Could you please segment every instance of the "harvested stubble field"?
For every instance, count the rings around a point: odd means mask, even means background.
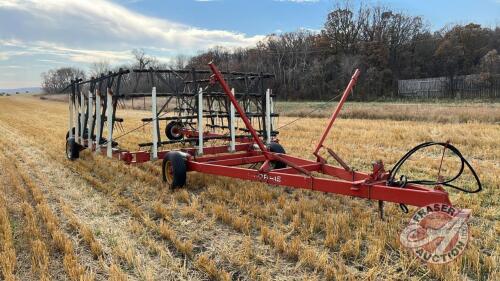
[[[28,97],[0,97],[0,277],[6,280],[320,280],[368,279],[373,280],[433,280],[500,280],[500,199],[500,126],[494,122],[443,123],[415,121],[339,119],[327,144],[358,170],[369,170],[371,161],[382,158],[390,168],[408,149],[421,142],[449,140],[461,150],[478,172],[484,185],[483,193],[471,195],[450,191],[451,200],[459,207],[472,209],[470,241],[465,253],[455,261],[444,266],[425,265],[400,245],[399,234],[412,215],[402,213],[396,204],[386,204],[386,221],[379,220],[376,202],[303,190],[286,190],[278,187],[192,173],[188,177],[188,188],[172,192],[160,180],[160,162],[128,167],[120,162],[82,152],[81,159],[73,162],[66,160],[64,152],[65,134],[67,130],[67,104]],[[289,154],[309,157],[327,119],[302,119],[280,131],[280,141]],[[434,178],[440,151],[428,151],[412,160],[413,169],[404,172],[409,176]],[[125,118],[125,131],[138,125],[140,117],[149,114],[141,111],[123,110],[117,116]],[[148,138],[150,129],[146,126],[144,131],[140,130],[119,140],[122,146],[132,148],[134,143]],[[278,122],[284,124],[295,118],[283,116]],[[463,183],[473,183],[470,175]]]
[[[475,122],[500,124],[500,103],[490,103],[478,101],[469,102],[465,101],[460,102],[426,101],[425,103],[407,102],[352,102],[345,104],[342,114],[342,118],[351,119],[388,120],[403,121],[425,121],[441,123],[460,123]],[[332,110],[331,102],[310,102],[306,101],[296,102],[281,101],[277,100],[275,107],[281,116],[294,117],[302,117],[325,118],[330,117]],[[151,108],[151,99],[146,97],[127,100],[122,102],[127,108],[132,109],[142,110]],[[63,102],[67,102],[67,95],[40,95],[40,99]],[[166,100],[166,98],[160,97],[157,102],[160,104]]]
[[[500,103],[472,102],[463,101],[459,102],[454,102],[434,101],[430,100],[423,103],[409,102],[355,102],[347,103],[343,110],[343,117],[350,119],[367,119],[374,120],[378,119],[402,121],[425,121],[441,123],[457,123],[478,122],[493,123],[500,124]],[[331,114],[331,107],[329,103],[321,102],[277,102],[276,107],[278,112],[286,112],[288,116],[304,116],[320,118],[328,118]]]

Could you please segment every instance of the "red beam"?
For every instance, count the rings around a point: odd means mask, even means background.
[[[200,163],[193,161],[188,161],[187,164],[188,171],[195,171],[203,173],[229,177],[249,180],[253,180],[255,181],[258,177],[258,171],[245,168],[235,167],[231,167],[206,163]]]
[[[121,151],[120,153],[116,152],[113,153],[113,156],[129,164],[133,164],[147,162],[151,160],[150,156],[150,152],[146,151],[132,151],[134,152],[126,151]],[[228,145],[222,145],[220,146],[204,147],[204,155],[212,155],[224,153],[228,153]],[[247,151],[252,151],[253,143],[243,143],[235,145],[236,152]],[[196,148],[184,148],[180,150],[194,156],[196,153]],[[158,152],[158,159],[163,159],[170,150],[163,150]],[[105,151],[102,151],[103,155],[105,154]]]
[[[256,163],[263,162],[266,160],[264,155],[260,155],[256,156],[245,156],[237,158],[222,159],[220,160],[210,161],[204,162],[215,165],[228,166],[235,166],[248,164],[252,164]]]
[[[337,117],[342,107],[355,84],[360,74],[360,73],[359,69],[356,69],[348,85],[344,91],[343,95],[330,119],[328,124],[321,136],[320,140],[316,147],[315,151],[312,153],[319,158],[318,153],[320,149],[323,145],[324,141],[329,133],[333,124]]]
[[[196,162],[210,162],[222,160],[233,159],[252,156],[261,155],[261,153],[260,152],[252,151],[245,151],[243,152],[236,153],[217,155],[212,155],[197,157],[195,159]]]
[[[222,88],[239,114],[244,123],[246,127],[250,132],[261,151],[263,151],[266,158],[270,161],[270,157],[264,152],[267,152],[267,149],[260,138],[246,115],[245,111],[241,108],[236,99],[232,93],[228,85],[215,65],[210,61],[209,66],[215,78],[220,84]]]
[[[369,178],[370,176],[369,174],[361,172],[353,171],[346,171],[345,169],[326,164],[322,164],[322,170],[325,174],[339,178],[348,181],[357,181]]]
[[[351,182],[317,178],[314,179],[313,190],[359,197],[374,200],[380,200],[389,202],[400,203],[421,207],[434,203],[443,203],[451,205],[449,200],[448,193],[444,191],[421,188],[416,188],[408,186],[406,188],[392,187],[384,185],[377,185],[363,184],[355,185]]]
[[[317,162],[315,161],[304,159],[287,154],[281,154],[280,156],[285,159],[292,162],[297,165],[301,165],[316,164]]]
[[[357,181],[348,181],[307,176],[300,174],[290,174],[288,170],[282,171],[278,170],[267,173],[263,173],[259,171],[240,167],[231,167],[209,163],[200,163],[193,161],[188,161],[188,170],[204,173],[266,183],[274,185],[286,186],[313,190],[375,200],[379,200],[397,203],[402,203],[415,206],[423,206],[434,203],[442,203],[451,204],[449,200],[448,195],[445,191],[428,189],[417,186],[410,185],[405,188],[392,187],[379,184],[370,184],[363,180]]]
[[[203,155],[207,155],[224,153],[228,153],[229,149],[227,145],[223,145],[219,146],[203,147]],[[236,144],[235,147],[235,151],[248,151],[252,150],[253,143],[243,143],[241,144]],[[190,154],[194,156],[196,153],[197,149],[195,148],[184,148],[179,150]]]
[[[315,163],[311,164],[303,165],[298,166],[303,169],[311,172],[312,171],[321,171],[321,163]],[[299,172],[300,171],[293,167],[287,167],[289,168],[285,168],[272,170],[272,172],[284,173],[291,174],[298,174]]]

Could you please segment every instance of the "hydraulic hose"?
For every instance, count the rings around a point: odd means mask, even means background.
[[[456,147],[448,143],[442,142],[425,142],[415,147],[409,151],[396,163],[391,171],[390,171],[388,179],[388,184],[392,186],[399,186],[404,188],[406,184],[410,183],[434,186],[439,185],[447,186],[466,193],[476,193],[482,191],[482,186],[479,178],[476,172],[470,164]],[[426,180],[427,179],[419,180],[408,180],[405,175],[401,176],[401,181],[396,181],[395,179],[396,175],[399,171],[405,162],[414,154],[418,151],[422,149],[431,146],[442,146],[446,149],[448,149],[453,152],[454,155],[459,158],[461,162],[461,166],[459,170],[455,176],[447,180],[440,181]],[[459,178],[464,171],[466,165],[476,180],[477,188],[473,190],[471,190],[453,185],[452,182]]]

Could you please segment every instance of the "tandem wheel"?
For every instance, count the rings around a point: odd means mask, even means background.
[[[279,144],[275,142],[271,142],[268,146],[269,150],[272,152],[283,154],[286,154],[286,152],[284,148]],[[285,163],[278,161],[271,161],[270,165],[272,169],[278,169],[285,168],[287,167],[286,163]]]
[[[165,129],[165,134],[169,140],[179,140],[183,138],[184,136],[182,132],[183,126],[183,125],[181,122],[177,121],[172,121],[168,123]]]
[[[163,181],[167,183],[171,189],[179,188],[184,186],[186,182],[187,168],[185,156],[182,153],[175,151],[168,152],[163,160],[162,167],[162,171]]]
[[[73,138],[67,138],[66,141],[66,155],[67,159],[72,160],[78,159],[79,157],[80,148],[78,144],[76,143],[75,138],[71,137]]]

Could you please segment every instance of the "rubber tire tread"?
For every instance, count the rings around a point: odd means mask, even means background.
[[[74,160],[79,158],[79,154],[80,150],[77,143],[76,143],[74,138],[68,138],[66,141],[66,150],[69,145],[71,154],[69,155],[66,154],[66,155],[69,160]]]
[[[171,189],[180,188],[184,186],[186,182],[187,174],[187,169],[186,160],[184,156],[180,153],[175,151],[169,151],[163,160],[162,166],[162,170],[163,182],[167,182],[165,171],[165,167],[168,160],[172,163],[173,175],[173,180],[170,186]]]
[[[179,140],[183,138],[184,137],[182,134],[179,136],[174,136],[172,132],[172,130],[175,126],[179,126],[182,127],[182,124],[176,121],[172,121],[168,123],[165,129],[165,134],[169,140]]]
[[[271,152],[279,153],[282,154],[286,154],[286,152],[284,148],[279,144],[274,142],[271,142],[268,147]],[[274,169],[278,169],[285,168],[287,167],[286,163],[285,163],[278,161],[272,161],[274,168]]]

